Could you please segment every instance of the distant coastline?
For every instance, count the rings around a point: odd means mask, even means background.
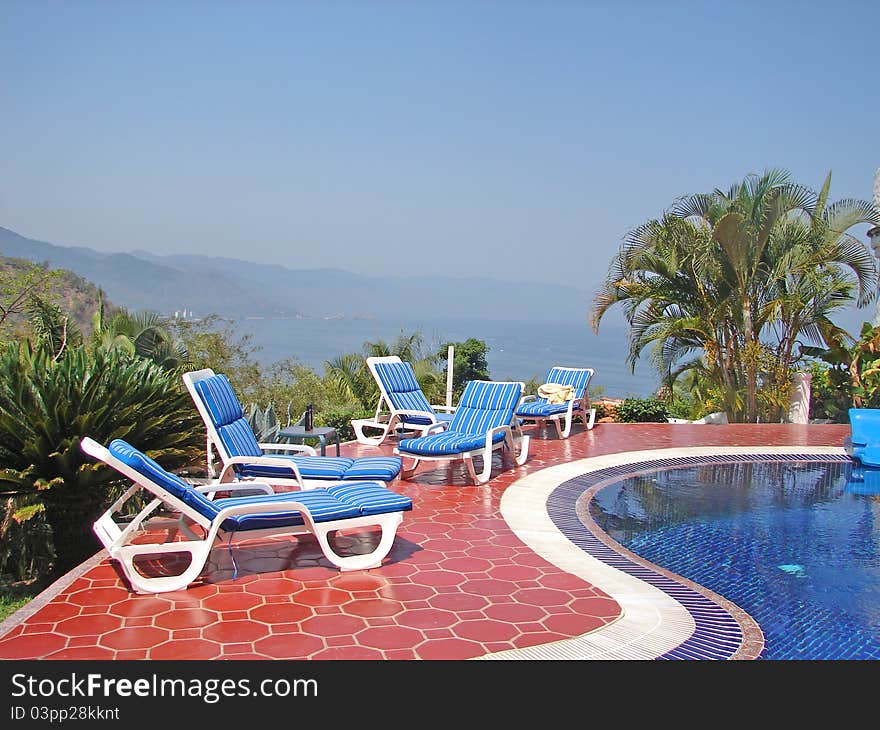
[[[491,376],[497,380],[541,378],[552,365],[586,366],[595,368],[593,383],[608,398],[647,397],[657,391],[657,379],[646,362],[640,363],[633,375],[625,365],[627,347],[625,331],[610,328],[595,336],[583,322],[519,322],[445,318],[400,319],[378,318],[373,319],[285,317],[249,317],[231,321],[238,335],[250,335],[252,344],[259,348],[254,357],[264,366],[290,357],[323,373],[325,362],[345,353],[362,353],[364,342],[382,340],[390,344],[399,335],[421,332],[427,348],[435,351],[446,341],[463,341],[471,337],[484,340],[490,348],[487,357]]]

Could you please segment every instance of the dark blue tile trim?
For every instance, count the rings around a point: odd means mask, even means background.
[[[665,592],[679,602],[694,617],[695,631],[686,641],[657,659],[729,659],[740,647],[743,637],[739,623],[726,609],[706,596],[656,570],[637,563],[603,542],[584,525],[576,514],[576,503],[584,492],[605,482],[611,484],[641,472],[717,464],[765,461],[781,461],[842,462],[851,461],[849,456],[829,454],[738,454],[671,458],[639,462],[603,469],[574,478],[558,486],[549,496],[547,502],[548,515],[559,530],[576,545],[594,557]]]

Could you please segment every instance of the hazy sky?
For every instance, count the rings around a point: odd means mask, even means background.
[[[880,5],[876,0],[823,2],[611,1],[296,2],[0,0],[0,224],[32,238],[108,251],[145,250],[222,255],[299,267],[339,267],[362,273],[486,275],[511,280],[564,281],[590,289],[597,287],[627,230],[661,213],[679,196],[728,186],[748,174],[779,166],[815,190],[832,170],[831,198],[869,198],[880,157],[877,31]]]

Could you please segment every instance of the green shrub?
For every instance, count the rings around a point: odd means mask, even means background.
[[[828,366],[813,360],[807,367],[807,372],[812,375],[811,390],[810,417],[814,419],[827,419],[837,423],[848,423],[848,410],[852,405],[852,385],[849,371],[839,367]]]
[[[666,422],[670,416],[670,410],[666,403],[656,398],[626,398],[616,409],[618,422]]]
[[[355,436],[351,423],[353,419],[369,418],[374,416],[374,411],[369,411],[353,408],[343,409],[330,410],[315,414],[315,421],[316,425],[331,427],[335,429],[340,443],[353,440]]]

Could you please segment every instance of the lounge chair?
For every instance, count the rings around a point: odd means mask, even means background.
[[[474,483],[483,485],[491,476],[493,450],[506,449],[518,465],[524,464],[528,455],[529,437],[523,435],[514,416],[514,410],[521,397],[524,386],[523,382],[469,381],[466,385],[451,422],[448,426],[437,424],[430,426],[422,436],[400,440],[393,453],[414,460],[410,467],[404,466],[402,473],[406,479],[413,474],[421,460],[438,461],[463,460]],[[477,474],[473,462],[473,456],[482,456],[482,470]]]
[[[452,420],[454,407],[431,405],[420,388],[411,365],[397,356],[367,357],[366,363],[380,390],[380,397],[373,418],[351,420],[357,442],[368,445],[380,445],[388,435],[396,430],[416,432],[422,435],[437,423],[449,424]],[[381,433],[372,436],[364,433],[364,429],[377,429]]]
[[[524,423],[534,423],[553,422],[560,438],[568,438],[574,419],[579,416],[588,430],[594,427],[597,409],[591,407],[587,388],[595,371],[591,368],[577,368],[554,366],[548,371],[543,386],[561,386],[557,390],[563,394],[560,398],[544,397],[537,395],[529,395],[524,397],[516,410],[516,416]],[[564,386],[570,386],[569,395],[564,397]],[[544,388],[548,395],[553,388]]]
[[[851,436],[845,438],[844,443],[845,450],[855,459],[865,466],[872,467],[880,467],[880,409],[860,408],[850,408],[848,412],[851,429]]]
[[[259,443],[245,417],[240,404],[226,376],[214,373],[210,368],[183,373],[183,380],[206,426],[207,434],[208,474],[213,476],[213,454],[215,449],[222,463],[219,481],[226,481],[252,478],[279,485],[294,485],[304,488],[319,486],[328,481],[369,480],[391,482],[399,475],[402,464],[400,458],[392,456],[345,457],[335,456],[317,456],[314,448],[303,444],[275,443]]]
[[[94,524],[93,529],[111,557],[117,560],[135,593],[156,593],[184,589],[199,576],[217,539],[228,536],[229,540],[244,533],[247,538],[286,535],[314,534],[326,558],[342,571],[379,567],[391,548],[404,511],[412,509],[411,500],[384,487],[378,482],[352,482],[304,491],[275,493],[270,485],[253,482],[214,484],[196,487],[162,468],[158,463],[124,441],[116,438],[107,448],[87,437],[80,442],[84,452],[108,465],[134,483]],[[377,547],[368,554],[341,556],[328,543],[328,534],[337,530],[378,525],[382,533]],[[148,519],[162,505],[177,513],[176,526],[187,539],[173,539],[177,530],[171,530],[168,542],[131,542],[148,523]],[[137,558],[173,556],[189,553],[190,561],[185,570],[175,575],[146,576],[135,565]],[[117,523],[112,516],[143,487],[154,497],[130,522]],[[255,495],[211,499],[217,491],[232,492],[243,489],[263,492]],[[188,519],[202,529],[204,536],[197,535],[188,524]]]

